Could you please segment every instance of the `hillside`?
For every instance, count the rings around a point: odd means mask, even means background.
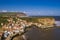
[[[0,12],[0,16],[5,17],[17,17],[15,16],[19,17],[24,16],[28,16],[24,13],[20,12]]]

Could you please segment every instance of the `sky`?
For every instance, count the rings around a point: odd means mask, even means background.
[[[0,13],[1,11],[4,12],[8,12],[6,11],[11,12],[23,12],[27,14],[28,15],[32,15],[30,16],[35,15],[41,16],[39,15],[44,16],[60,16],[60,0],[0,0]]]

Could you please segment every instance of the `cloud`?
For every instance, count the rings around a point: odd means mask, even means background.
[[[26,11],[26,14],[31,15],[38,15],[36,16],[40,15],[43,16],[41,15],[46,16],[60,16],[60,10],[33,10],[29,11]]]
[[[0,12],[7,12],[7,10],[3,10]]]

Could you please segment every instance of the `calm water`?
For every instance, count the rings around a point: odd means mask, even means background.
[[[60,28],[49,28],[48,30],[46,29],[38,29],[34,27],[32,28],[31,29],[31,30],[26,33],[26,35],[28,38],[28,40],[60,40]]]

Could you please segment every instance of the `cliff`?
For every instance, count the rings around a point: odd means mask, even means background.
[[[0,16],[5,17],[26,17],[27,15],[25,13],[19,12],[0,12]]]

